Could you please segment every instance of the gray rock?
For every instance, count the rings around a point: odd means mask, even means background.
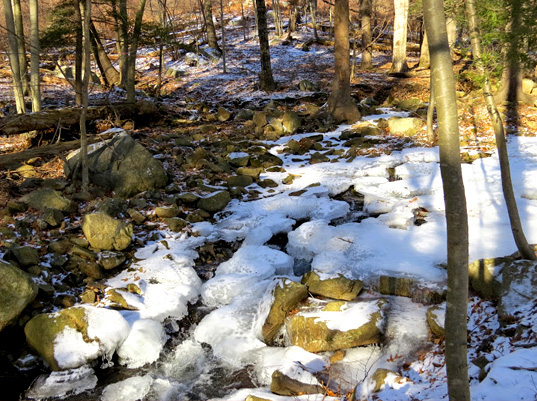
[[[82,220],[82,229],[84,234],[92,247],[101,250],[112,250],[114,249],[119,251],[123,250],[129,246],[132,240],[133,228],[131,224],[125,224],[123,221],[117,220],[103,213],[92,213],[84,216]]]
[[[176,232],[180,232],[183,228],[187,226],[188,223],[184,220],[180,218],[176,217],[172,217],[174,218],[167,218],[163,221],[167,224],[171,231]]]
[[[501,321],[508,322],[512,322],[513,318],[517,319],[527,317],[530,313],[528,307],[534,304],[537,299],[537,262],[528,260],[515,260],[509,263],[505,263],[501,273],[501,283],[500,298],[498,304],[498,314]]]
[[[134,141],[132,137],[124,131],[117,134],[110,140],[100,146],[92,147],[88,154],[88,165],[91,182],[103,188],[113,190],[120,197],[128,197],[144,191],[161,188],[166,185],[167,176],[161,162],[157,160],[141,145]],[[73,152],[68,157],[67,162],[64,167],[66,176],[72,177],[79,173],[80,152]]]
[[[15,246],[10,249],[10,252],[13,256],[16,262],[22,267],[26,267],[39,264],[40,260],[39,253],[37,249],[30,246]]]
[[[56,227],[60,226],[64,219],[64,215],[63,214],[60,210],[51,208],[47,208],[43,213],[40,218],[50,226],[52,227]]]
[[[115,268],[123,264],[126,260],[126,256],[122,253],[113,252],[109,251],[105,251],[100,253],[98,259],[98,263],[106,270],[110,270]]]
[[[201,209],[207,211],[205,212],[214,213],[223,210],[231,200],[230,192],[226,191],[221,191],[210,194],[209,196],[199,199],[197,206]]]
[[[239,175],[237,176],[232,176],[228,177],[227,182],[227,186],[230,187],[245,187],[252,184],[254,180],[251,176],[245,175]]]
[[[10,324],[14,322],[26,307],[30,303],[34,300],[38,292],[38,288],[29,275],[16,267],[0,260],[0,331]]]
[[[63,212],[69,212],[71,209],[71,201],[63,196],[57,191],[48,188],[44,188],[33,191],[22,197],[20,200],[35,209],[44,211],[49,208],[55,209],[59,210]]]

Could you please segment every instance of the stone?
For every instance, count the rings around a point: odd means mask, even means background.
[[[256,126],[256,127],[261,128],[265,126],[268,122],[266,113],[262,112],[256,112],[253,117],[252,120]]]
[[[173,68],[167,68],[165,71],[164,75],[165,77],[174,78],[176,79],[186,75],[186,72]]]
[[[230,192],[226,191],[219,191],[213,193],[206,197],[199,199],[197,206],[201,209],[207,211],[205,212],[214,213],[223,210],[231,200]]]
[[[378,300],[364,301],[349,303],[338,311],[318,311],[306,307],[290,318],[286,323],[286,329],[290,343],[310,352],[333,351],[381,342],[384,314],[387,304],[385,299]],[[341,323],[345,322],[346,330],[340,330]],[[353,322],[349,327],[348,322]]]
[[[114,250],[121,251],[125,249],[131,244],[133,233],[133,228],[131,224],[127,224],[122,221],[113,218],[103,213],[86,214],[82,219],[82,231],[92,247],[101,250]]]
[[[137,310],[137,308],[132,306],[125,300],[124,295],[129,292],[128,290],[123,288],[118,289],[110,289],[106,291],[106,299],[111,303],[114,308],[129,310]]]
[[[25,203],[26,202],[16,201],[9,201],[6,206],[7,213],[11,216],[15,215],[22,212],[26,211],[27,207]]]
[[[243,167],[247,166],[250,159],[250,155],[248,153],[240,152],[233,152],[228,155],[229,164],[235,167]]]
[[[280,185],[273,180],[271,179],[265,179],[258,182],[258,185],[263,188],[275,188],[279,186]]]
[[[392,134],[402,134],[406,136],[412,136],[416,134],[425,124],[425,122],[419,118],[413,117],[392,117],[388,119],[388,125],[389,129]]]
[[[363,138],[366,136],[377,136],[381,134],[382,130],[378,126],[372,125],[368,123],[359,123],[354,125],[349,129],[342,132],[339,137],[340,140],[347,140],[358,137]]]
[[[88,154],[88,165],[90,181],[101,188],[113,190],[117,196],[126,198],[145,191],[162,188],[167,184],[167,175],[161,162],[153,157],[152,154],[123,130],[105,143],[90,147]],[[64,168],[67,177],[78,177],[80,159],[79,150],[68,155]]]
[[[170,206],[156,207],[155,209],[155,213],[157,217],[162,218],[170,218],[178,216],[179,212],[179,208],[175,204]]]
[[[522,80],[522,91],[527,94],[532,94],[533,89],[537,86],[535,82],[530,79],[525,78],[523,79]]]
[[[298,130],[301,126],[302,123],[300,118],[297,113],[296,113],[292,111],[285,111],[282,117],[282,123],[284,132],[289,134],[293,134],[298,131]]]
[[[247,396],[244,401],[271,401],[271,400],[264,398],[258,397],[250,394],[250,395]]]
[[[123,253],[120,253],[108,251],[104,251],[99,254],[98,259],[98,263],[106,270],[111,270],[119,266],[125,262],[127,258]]]
[[[42,220],[52,227],[56,227],[60,226],[64,219],[64,215],[63,214],[60,210],[51,208],[47,208],[42,214],[41,216],[41,220]]]
[[[311,155],[310,164],[316,164],[326,162],[330,162],[330,158],[329,158],[325,155],[318,152],[316,152]]]
[[[142,214],[142,213],[135,209],[130,208],[130,209],[127,210],[128,215],[130,216],[137,225],[140,225],[145,222],[146,218],[146,216]]]
[[[238,175],[236,176],[232,176],[228,177],[227,182],[227,186],[230,187],[245,187],[251,185],[254,181],[252,177],[247,175]]]
[[[516,260],[504,264],[501,274],[501,281],[500,296],[497,309],[500,321],[508,323],[515,319],[528,317],[528,304],[531,305],[537,300],[537,262],[528,260]]]
[[[438,338],[444,338],[445,334],[445,306],[437,306],[439,305],[428,308],[427,313],[427,321],[430,329],[434,336]]]
[[[95,279],[99,279],[103,277],[101,269],[98,263],[95,261],[85,259],[77,255],[72,255],[69,259],[69,265],[72,269],[77,268],[84,276]]]
[[[10,264],[0,260],[0,331],[15,321],[26,307],[34,300],[38,292],[38,287],[28,274],[16,267]]]
[[[60,254],[64,254],[68,253],[73,245],[73,243],[67,239],[60,239],[62,240],[58,240],[50,242],[48,246],[48,250],[51,252]]]
[[[32,318],[26,325],[24,330],[28,344],[35,349],[54,371],[77,368],[90,362],[102,355],[112,355],[114,351],[126,338],[129,332],[129,325],[119,312],[108,309],[86,305],[68,308],[55,313],[40,314]],[[104,326],[105,322],[109,322],[114,324],[107,324],[107,330],[91,330],[92,327]],[[99,338],[99,333],[106,333],[106,338]],[[66,336],[69,342],[61,339]],[[77,352],[73,354],[73,348],[76,348]]]
[[[385,387],[386,381],[389,375],[393,375],[397,377],[400,381],[404,379],[397,373],[391,370],[382,368],[378,368],[369,379],[374,383],[373,388],[371,392],[375,393],[379,392]]]
[[[407,297],[412,298],[412,289],[415,281],[410,278],[400,277],[395,277],[383,275],[379,279],[379,292],[384,295],[393,295]]]
[[[189,192],[190,193],[183,193],[176,196],[176,201],[179,201],[180,203],[191,204],[198,202],[199,198],[201,197],[197,195]]]
[[[416,98],[409,98],[411,99],[406,99],[396,102],[395,107],[401,110],[413,112],[419,109],[420,108],[426,107],[426,104],[421,101],[420,99]]]
[[[515,260],[512,258],[505,257],[503,258],[496,258],[480,259],[475,261],[469,265],[469,282],[474,291],[483,298],[498,301],[501,295],[501,282],[499,278],[502,270],[506,263],[511,263]]]
[[[263,168],[246,167],[242,167],[237,169],[237,174],[242,175],[246,175],[251,177],[255,179],[258,179],[260,175],[263,171]]]
[[[311,81],[306,79],[299,81],[299,90],[304,91],[309,91],[314,92],[319,90],[318,85],[317,85]]]
[[[17,173],[21,176],[25,178],[33,178],[37,177],[37,172],[34,167],[29,165],[24,164],[21,166],[14,170]]]
[[[219,107],[217,111],[217,115],[216,116],[218,120],[218,121],[223,122],[230,120],[231,116],[231,112],[222,107]]]
[[[279,370],[275,370],[272,375],[271,379],[270,390],[272,393],[284,396],[297,396],[307,394],[321,394],[325,392],[323,388],[320,384],[311,384],[300,381],[286,375]]]
[[[10,250],[10,252],[13,256],[15,260],[19,265],[21,267],[26,267],[39,264],[40,262],[39,254],[38,249],[34,248],[30,246],[13,246]]]
[[[191,168],[199,168],[203,167],[204,164],[210,157],[209,153],[204,149],[200,147],[199,147],[194,150],[194,152],[190,154],[186,157],[186,161]]]
[[[176,232],[180,232],[182,229],[186,227],[188,223],[184,220],[180,218],[176,217],[172,217],[174,218],[168,218],[164,219],[164,221],[168,226],[171,231]]]
[[[312,294],[334,299],[350,301],[356,297],[363,288],[363,283],[359,280],[352,280],[347,278],[340,274],[336,277],[325,279],[321,279],[319,275],[314,271],[310,271],[304,275],[301,282],[308,287],[308,291]]]
[[[44,211],[49,208],[56,209],[63,212],[69,212],[71,209],[71,201],[61,195],[61,193],[52,189],[47,188],[43,188],[31,192],[27,194],[20,198],[20,202],[21,201],[27,204],[31,207],[38,210]]]
[[[283,327],[286,316],[292,310],[302,301],[308,297],[308,291],[306,286],[287,279],[279,279],[272,290],[273,301],[268,315],[262,327],[262,334],[264,342],[269,345],[274,344],[280,330]]]

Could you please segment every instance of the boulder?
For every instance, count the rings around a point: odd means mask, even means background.
[[[81,307],[73,307],[54,313],[40,314],[31,319],[26,325],[24,329],[28,344],[38,352],[48,364],[53,371],[76,368],[86,364],[105,354],[110,359],[116,349],[120,346],[126,338],[130,330],[129,325],[119,312],[108,309],[89,306],[85,305]]]
[[[245,175],[238,175],[236,176],[232,176],[228,177],[227,182],[227,186],[230,187],[245,187],[252,184],[254,180],[251,176]]]
[[[122,221],[113,218],[103,213],[94,213],[85,215],[82,220],[82,231],[92,247],[101,250],[115,250],[119,251],[123,250],[129,246],[132,240],[133,232],[133,228],[131,224],[127,224]]]
[[[179,209],[176,204],[169,206],[156,207],[155,209],[155,213],[157,217],[162,218],[169,218],[176,217],[179,213]]]
[[[105,143],[90,147],[88,154],[88,167],[91,182],[103,188],[113,190],[120,197],[129,197],[144,191],[164,187],[167,182],[167,176],[161,162],[153,158],[152,154],[123,130]],[[67,162],[64,167],[66,176],[70,177],[79,174],[80,155],[78,150],[68,155]]]
[[[445,305],[441,306],[436,306],[430,307],[427,311],[427,320],[429,327],[431,331],[434,336],[440,338],[444,338],[445,334]]]
[[[419,109],[419,108],[426,107],[425,103],[423,103],[420,99],[416,98],[409,98],[411,99],[406,99],[396,102],[396,108],[400,109],[400,110],[413,112]]]
[[[50,226],[52,227],[56,227],[60,226],[64,219],[64,215],[63,214],[60,210],[52,208],[48,208],[42,213],[41,217],[41,221],[42,220]]]
[[[164,221],[168,226],[171,231],[175,232],[179,232],[184,228],[186,227],[188,223],[184,220],[178,217],[171,217],[173,218],[168,218],[164,219]]]
[[[35,209],[44,211],[49,208],[58,210],[64,212],[69,212],[71,209],[71,201],[68,199],[62,196],[60,192],[54,190],[49,188],[43,188],[31,192],[23,196],[20,200]]]
[[[317,85],[311,81],[306,79],[299,81],[299,90],[304,91],[310,91],[314,92],[319,90],[318,85]]]
[[[407,297],[412,298],[412,289],[414,282],[411,278],[401,277],[394,277],[390,276],[382,275],[379,280],[379,292],[384,295],[393,295]]]
[[[413,117],[392,117],[388,119],[388,125],[389,129],[392,134],[402,134],[406,136],[412,136],[416,134],[425,124],[425,122],[419,118]]]
[[[322,279],[316,272],[310,271],[304,275],[301,282],[307,286],[310,293],[312,294],[334,299],[350,301],[354,299],[363,288],[363,283],[359,280],[352,280],[347,278],[340,274],[336,277]]]
[[[531,314],[530,309],[537,299],[537,262],[528,260],[515,260],[509,263],[505,263],[502,270],[500,296],[498,304],[498,314],[501,321],[510,322],[513,318],[518,319],[527,317]]]
[[[474,291],[483,298],[498,301],[501,295],[501,281],[499,277],[504,266],[514,261],[514,258],[503,257],[505,258],[492,258],[476,260],[469,265],[469,282]]]
[[[110,251],[105,251],[100,253],[98,259],[98,263],[106,270],[111,270],[121,265],[126,261],[126,257],[123,253],[119,253]]]
[[[301,126],[301,120],[297,113],[296,113],[292,111],[285,111],[282,117],[282,122],[283,128],[285,133],[292,134],[294,134]]]
[[[14,258],[20,267],[26,267],[39,264],[40,262],[39,254],[38,249],[34,248],[30,246],[13,246],[9,252]]]
[[[355,138],[363,138],[366,136],[376,136],[381,134],[382,130],[378,126],[367,123],[359,123],[354,125],[350,128],[345,130],[340,134],[339,139],[342,140],[347,140]]]
[[[268,122],[266,113],[262,112],[256,112],[253,116],[252,120],[257,128],[261,128],[265,126]]]
[[[217,115],[216,116],[219,121],[222,122],[228,121],[231,117],[231,112],[222,107],[219,107],[217,111]]]
[[[379,392],[385,388],[387,380],[390,376],[394,376],[398,382],[404,380],[399,374],[391,370],[382,368],[378,368],[369,379],[373,383],[371,393],[375,393]]]
[[[308,297],[308,291],[306,286],[296,282],[285,279],[279,279],[273,289],[272,295],[273,301],[267,317],[262,327],[262,334],[264,342],[269,345],[273,345],[288,313],[292,310],[302,301]]]
[[[197,206],[201,209],[206,211],[210,213],[214,213],[223,210],[231,200],[230,192],[226,191],[219,191],[213,193],[206,197],[199,199]]]
[[[236,167],[246,167],[250,159],[250,155],[248,153],[242,152],[233,152],[228,155],[229,164]]]
[[[16,267],[0,260],[0,331],[10,324],[15,321],[28,304],[34,300],[38,292],[38,287],[28,274]]]
[[[313,375],[305,370],[302,366],[297,363],[293,363],[292,370],[286,369],[285,373],[279,370],[274,371],[271,378],[270,390],[272,393],[284,396],[297,396],[307,394],[321,394],[325,392],[324,389]]]
[[[532,94],[533,89],[537,86],[535,82],[534,81],[530,79],[524,78],[522,81],[522,91],[527,94]]]
[[[286,328],[290,343],[311,352],[332,351],[381,342],[384,319],[384,315],[387,303],[384,299],[348,303],[336,311],[319,311],[311,307],[303,309],[289,319],[286,323]]]

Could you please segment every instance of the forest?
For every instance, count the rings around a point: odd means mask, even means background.
[[[2,0],[0,24],[0,400],[133,401],[213,400],[218,401],[499,400],[536,400],[537,391],[537,3],[533,0],[166,0]]]

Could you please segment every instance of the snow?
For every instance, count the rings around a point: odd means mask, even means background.
[[[153,381],[152,376],[146,375],[144,376],[138,376],[129,378],[119,382],[108,385],[103,391],[101,398],[101,401],[135,401],[144,398],[150,390]]]
[[[156,361],[167,339],[167,337],[162,326],[159,322],[149,319],[141,319],[134,322],[127,338],[120,347],[117,352],[120,359],[120,363],[132,369],[137,368]]]

